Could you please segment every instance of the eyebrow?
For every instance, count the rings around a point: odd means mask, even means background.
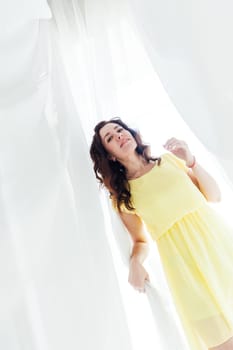
[[[105,139],[110,133],[111,132],[109,132],[108,131],[104,137],[104,141]],[[116,129],[120,126],[118,125],[116,125],[113,129],[115,130]]]

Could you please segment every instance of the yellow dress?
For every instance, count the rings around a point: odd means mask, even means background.
[[[183,161],[172,154],[167,153],[162,156],[161,166],[155,165],[149,172],[138,178],[129,181],[134,212],[142,218],[153,239],[156,241],[165,274],[175,305],[189,343],[192,350],[204,350],[221,344],[233,336],[233,251],[232,232],[229,236],[229,229],[219,215],[208,204],[205,198],[186,174],[188,169]]]

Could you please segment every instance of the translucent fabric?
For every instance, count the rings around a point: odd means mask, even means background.
[[[90,164],[87,145],[65,76],[63,66],[59,58],[59,51],[49,44],[57,39],[50,30],[48,21],[31,19],[11,29],[11,35],[1,43],[1,56],[4,60],[0,65],[1,87],[0,128],[0,163],[1,189],[0,193],[1,219],[1,249],[0,347],[8,350],[29,349],[111,349],[131,349],[131,343],[118,282],[106,236],[106,232],[96,184]]]
[[[229,177],[233,181],[233,152],[232,137],[233,91],[232,87],[233,71],[232,63],[233,57],[233,45],[231,45],[232,22],[231,15],[233,8],[232,2],[225,0],[221,3],[208,0],[192,1],[174,0],[146,0],[142,2],[138,0],[128,0],[131,10],[131,17],[154,67],[160,78],[168,94],[182,117],[202,143],[213,153],[217,156],[227,172]]]
[[[183,322],[184,328],[188,331],[191,347],[193,349],[205,349],[214,347],[223,343],[233,336],[233,287],[231,278],[233,271],[232,263],[233,255],[233,245],[230,228],[218,216],[212,209],[205,206],[185,216],[169,229],[165,235],[161,237],[157,243],[158,248],[170,288],[174,297],[175,304]]]
[[[76,139],[81,127],[85,130],[88,141],[90,130],[86,129],[91,120],[81,120],[86,116],[88,117],[91,109],[96,103],[97,113],[99,108],[103,108],[103,111],[110,106],[114,109],[113,102],[111,99],[105,101],[104,92],[110,95],[115,99],[112,89],[108,91],[108,84],[102,86],[102,82],[100,80],[99,75],[102,71],[95,71],[94,77],[97,84],[101,84],[95,92],[99,98],[97,102],[92,94],[93,90],[89,80],[85,82],[82,80],[75,81],[74,78],[81,68],[85,68],[80,77],[80,79],[88,78],[90,73],[87,68],[94,69],[96,60],[107,59],[105,55],[110,53],[105,49],[102,53],[97,44],[101,44],[103,38],[100,34],[111,29],[107,26],[103,26],[95,10],[95,6],[87,7],[86,12],[85,20],[90,22],[86,27],[82,25],[83,18],[80,8],[75,1],[72,8],[67,7],[62,1],[54,3],[50,2],[56,18],[56,23],[52,23],[51,28],[53,40],[51,42],[53,52],[52,67],[53,94],[56,102],[57,125],[58,135],[60,135],[60,141],[63,146],[64,155],[68,165],[72,159],[70,174],[77,181],[77,172],[79,172],[76,162],[77,157],[84,157],[78,152],[79,146],[75,147]],[[179,322],[172,307],[169,303],[169,295],[163,296],[164,291],[149,285],[148,288],[148,299],[156,325],[153,331],[158,339],[162,350],[170,350],[171,344],[176,344],[179,349],[187,349],[182,330],[178,327]],[[126,231],[122,227],[117,221],[113,220],[113,230],[118,242],[120,233],[125,236],[123,240],[124,244],[120,244],[120,248],[124,262],[128,267],[130,247]],[[96,41],[89,43],[87,33],[91,36],[95,35]],[[117,15],[110,6],[110,14],[114,19]],[[75,56],[80,63],[80,67],[76,68],[74,60]],[[85,55],[92,60],[85,62],[81,60]],[[108,8],[104,8],[104,2],[98,2],[106,13]],[[77,43],[77,47],[73,44],[77,41],[73,34],[76,33],[79,39]],[[80,119],[82,123],[78,124],[78,116],[76,111],[81,113]],[[79,186],[74,188],[78,197],[79,194]],[[89,49],[93,49],[91,57],[88,57]],[[89,177],[86,175],[85,179],[87,188]],[[168,328],[171,335],[168,339],[167,335]],[[76,89],[71,89],[69,95],[69,85]],[[112,74],[110,67],[106,66],[105,69],[109,69],[110,73]],[[74,94],[74,99],[72,103],[71,94]],[[94,50],[91,44],[98,47]],[[84,210],[79,206],[80,213]],[[73,20],[69,22],[70,15]],[[68,129],[68,134],[63,132]],[[91,6],[87,2],[85,6]],[[110,79],[107,73],[106,79]],[[69,119],[63,117],[69,115]],[[123,348],[128,344],[122,344]],[[89,117],[94,118],[95,114]],[[142,321],[142,328],[145,323]],[[92,225],[96,225],[95,220]],[[102,61],[101,66],[105,63]],[[84,82],[83,87],[81,82]],[[92,62],[93,66],[89,64]]]
[[[132,21],[127,2],[111,0],[80,0],[49,0],[50,9],[45,1],[10,1],[1,6],[1,20],[0,111],[0,210],[1,240],[0,251],[1,295],[0,344],[1,348],[13,350],[25,349],[52,350],[68,349],[127,350],[134,349],[126,317],[126,311],[114,263],[113,253],[109,243],[109,227],[105,226],[104,216],[88,153],[88,146],[94,125],[98,120],[118,114],[128,114],[119,101],[119,90],[124,97],[123,86],[131,89],[131,83],[137,81],[138,71],[134,56],[130,55],[129,44],[132,36],[126,36],[126,29]],[[170,350],[172,346],[184,350],[188,347],[171,301],[169,292],[158,261],[150,266],[156,273],[155,283],[147,286],[147,294],[155,323],[151,337],[158,337],[157,349]],[[113,219],[113,230],[127,268],[130,252],[127,232]],[[167,73],[179,82],[178,68],[185,74],[191,66],[181,60],[178,65],[165,59]],[[142,333],[146,319],[138,317]],[[135,302],[133,314],[138,316]],[[208,132],[212,135],[212,128],[205,128]],[[137,101],[132,93],[132,104]],[[152,259],[158,259],[155,251]],[[52,12],[53,20],[48,20]]]

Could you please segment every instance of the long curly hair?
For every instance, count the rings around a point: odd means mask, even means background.
[[[104,147],[102,143],[100,135],[100,131],[106,124],[113,123],[117,124],[122,127],[126,130],[129,131],[134,138],[137,144],[135,151],[144,158],[147,162],[154,161],[160,165],[161,159],[160,157],[157,158],[151,157],[150,152],[149,146],[143,143],[139,133],[135,130],[131,128],[127,125],[119,118],[113,118],[107,121],[102,121],[97,124],[94,129],[94,134],[90,149],[90,155],[92,160],[94,164],[93,166],[96,177],[102,185],[103,185],[109,190],[111,199],[115,201],[118,210],[121,211],[122,204],[129,210],[134,210],[131,200],[130,185],[127,179],[125,167],[118,161],[114,161],[109,158],[108,153]]]

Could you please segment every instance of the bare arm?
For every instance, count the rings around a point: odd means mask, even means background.
[[[148,245],[146,237],[143,231],[143,224],[140,218],[135,214],[130,214],[123,212],[119,214],[119,215],[126,228],[129,233],[133,243],[133,247],[131,255],[131,259],[137,259],[140,263],[144,263],[143,262],[147,256],[148,252]]]
[[[119,215],[126,228],[129,233],[133,243],[133,246],[130,258],[129,278],[128,279],[129,283],[136,289],[141,292],[145,292],[145,281],[149,280],[149,276],[143,265],[142,265],[148,254],[149,250],[149,244],[145,235],[143,231],[143,224],[140,218],[135,214],[130,214],[122,212]]]
[[[191,179],[203,194],[207,200],[207,201],[214,202],[219,202],[221,199],[221,193],[218,185],[214,179],[202,166],[197,163],[196,163],[192,170],[189,170],[188,174]]]
[[[196,162],[194,166],[189,170],[188,175],[196,186],[202,193],[206,197],[207,201],[213,202],[217,202],[221,200],[221,193],[219,187],[214,179],[201,165]],[[179,140],[175,138],[171,138],[165,143],[164,148],[171,152],[176,156],[184,160],[188,167],[193,164],[193,162],[195,159],[190,150],[186,142]]]

